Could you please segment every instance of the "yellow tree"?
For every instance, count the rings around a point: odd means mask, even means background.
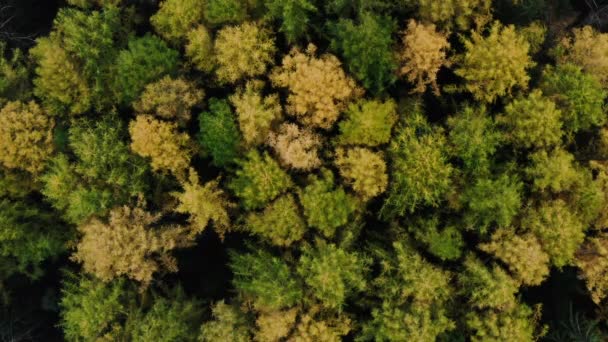
[[[319,167],[321,164],[318,151],[321,146],[321,137],[317,134],[310,130],[301,128],[297,125],[292,123],[284,123],[279,128],[277,133],[271,132],[268,138],[268,144],[274,149],[278,156],[281,163],[287,166],[295,169],[308,170]]]
[[[563,64],[571,63],[582,67],[585,72],[599,80],[604,86],[608,85],[608,34],[599,32],[595,30],[590,26],[574,29],[572,35],[564,37],[559,43],[554,52],[556,56],[558,63]]]

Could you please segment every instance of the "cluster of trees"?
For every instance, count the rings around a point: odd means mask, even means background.
[[[14,302],[14,287],[25,278],[34,283],[53,269],[61,269],[61,290],[55,301],[64,338],[69,341],[407,341],[528,341],[566,335],[574,341],[582,330],[558,324],[536,298],[524,295],[560,272],[575,272],[586,286],[583,294],[589,301],[587,338],[607,339],[608,265],[608,125],[605,104],[608,88],[608,34],[589,26],[565,25],[574,10],[566,1],[520,0],[328,0],[163,0],[152,10],[141,2],[126,0],[69,0],[58,12],[50,32],[25,52],[1,43],[0,78],[0,288],[3,308]],[[213,297],[202,297],[181,288],[184,251],[217,237],[239,247],[227,248],[230,287]],[[500,13],[518,13],[504,20]]]

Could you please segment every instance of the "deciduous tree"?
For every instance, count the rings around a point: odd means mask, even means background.
[[[216,64],[214,48],[212,35],[204,25],[199,25],[187,34],[187,43],[185,47],[185,53],[189,60],[196,69],[208,74],[212,72]]]
[[[559,64],[571,63],[581,67],[585,72],[599,80],[604,85],[608,85],[608,34],[599,32],[590,26],[583,26],[585,27],[573,29],[572,35],[564,36],[560,41],[554,52]]]
[[[245,314],[240,311],[238,307],[228,304],[223,301],[219,301],[213,305],[212,310],[213,319],[204,323],[201,328],[201,333],[199,339],[204,342],[226,341],[241,342],[247,342],[251,341],[251,324]]]
[[[203,149],[203,152],[207,153],[211,156],[213,164],[220,167],[225,167],[234,163],[240,154],[242,138],[237,125],[236,118],[227,100],[222,100],[215,98],[211,98],[208,102],[209,106],[208,110],[199,114],[199,125],[200,129],[199,136],[199,141]]]
[[[204,16],[205,4],[206,0],[165,0],[160,3],[160,7],[157,13],[150,18],[150,22],[156,31],[164,38],[176,45],[182,41],[190,30],[200,23]]]
[[[264,2],[268,11],[267,14],[270,18],[280,20],[281,25],[279,30],[284,33],[289,43],[293,43],[300,38],[306,33],[312,14],[317,12],[318,10],[313,1],[307,0],[268,0]]]
[[[296,201],[292,194],[287,194],[280,197],[266,207],[262,212],[258,213],[254,212],[247,215],[245,222],[245,229],[250,232],[272,242],[274,245],[288,247],[303,237],[307,230],[306,224],[300,214],[300,210]]]
[[[385,191],[388,183],[388,177],[386,163],[381,153],[374,152],[368,149],[359,147],[355,147],[347,150],[339,149],[336,152],[336,157],[335,162],[339,169],[340,174],[355,191],[358,194],[364,199],[370,199],[377,196]]]
[[[295,124],[291,123],[284,123],[279,127],[278,132],[271,132],[268,136],[268,144],[273,148],[282,164],[291,168],[308,171],[315,168],[319,167],[321,163],[319,156],[319,152],[322,142],[320,136],[311,130],[302,128]]]
[[[345,119],[339,122],[340,135],[338,137],[338,143],[346,145],[359,145],[376,146],[388,143],[391,137],[392,129],[397,120],[396,103],[392,100],[383,101],[373,100],[363,100],[349,105],[345,113]]]

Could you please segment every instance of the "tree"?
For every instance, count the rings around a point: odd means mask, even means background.
[[[262,155],[256,150],[251,150],[246,156],[246,158],[237,162],[240,167],[236,172],[236,175],[227,186],[239,197],[244,208],[248,210],[261,208],[284,192],[292,186],[292,182],[289,176],[269,154],[265,153]]]
[[[327,342],[338,342],[343,340],[346,335],[350,332],[353,327],[353,323],[347,315],[333,311],[323,310],[322,306],[318,305],[314,305],[300,315],[299,320],[290,339],[291,342],[314,342],[318,341]]]
[[[90,7],[97,6],[104,7],[114,5],[112,6],[116,6],[120,5],[123,0],[67,0],[67,3],[74,6],[80,7],[84,9],[89,9]]]
[[[212,36],[208,29],[203,25],[199,25],[187,34],[187,44],[185,47],[185,54],[196,69],[208,74],[212,72],[215,67],[216,62]]]
[[[204,342],[226,341],[241,342],[249,342],[251,339],[251,327],[246,316],[240,311],[238,307],[220,301],[215,303],[212,309],[213,320],[203,323],[201,330],[200,340]]]
[[[608,34],[602,33],[595,30],[590,26],[583,26],[585,27],[573,29],[572,35],[563,37],[554,51],[558,64],[573,64],[582,67],[583,71],[596,79],[604,85],[608,85]]]
[[[546,67],[543,73],[540,86],[544,94],[553,100],[562,112],[563,127],[566,133],[571,134],[575,133],[581,130],[587,130],[595,126],[602,126],[606,121],[604,113],[604,101],[606,94],[598,80],[592,76],[581,71],[581,68],[570,64],[565,64],[554,67]]]
[[[235,108],[240,129],[243,135],[244,141],[249,145],[257,145],[262,143],[266,140],[271,128],[272,124],[277,121],[282,117],[282,110],[278,95],[274,94],[266,96],[262,96],[262,90],[265,84],[261,81],[248,81],[244,88],[239,88],[236,93],[230,96],[230,100]]]
[[[528,176],[533,182],[532,189],[542,193],[547,192],[557,193],[566,191],[583,182],[582,170],[578,169],[575,163],[573,155],[559,147],[551,151],[541,150],[530,154],[531,165],[524,170]]]
[[[606,233],[602,232],[598,236],[588,238],[576,253],[575,263],[582,273],[581,276],[585,281],[587,287],[591,295],[592,300],[598,305],[603,301],[608,294],[608,238]]]
[[[268,144],[273,148],[282,164],[291,168],[309,171],[320,166],[321,162],[318,151],[322,145],[321,136],[308,129],[301,129],[298,125],[290,123],[283,123],[279,128],[277,133],[271,132],[268,136]]]
[[[442,131],[431,127],[417,108],[406,120],[405,124],[398,128],[394,137],[388,149],[388,154],[390,161],[390,173],[392,177],[387,198],[381,211],[381,216],[387,218],[413,212],[421,206],[426,205],[436,207],[450,188],[450,177],[453,171],[452,167],[448,162],[446,154],[446,140]]]
[[[507,131],[506,138],[517,147],[529,148],[536,147],[544,148],[557,145],[561,142],[562,134],[562,114],[553,101],[544,97],[540,90],[534,90],[529,94],[527,98],[519,98],[514,100],[505,107],[505,113],[497,117],[497,122],[505,127]]]
[[[317,228],[325,237],[330,238],[334,236],[336,229],[348,223],[351,216],[356,209],[357,204],[354,198],[347,194],[342,187],[335,185],[333,173],[326,169],[321,170],[321,177],[310,175],[308,181],[308,185],[303,189],[299,191],[299,197],[308,225]]]
[[[200,303],[196,300],[187,299],[182,289],[179,287],[172,291],[170,298],[155,297],[151,306],[146,312],[133,321],[132,341],[144,342],[149,341],[169,342],[174,341],[196,342],[202,314]]]
[[[462,161],[463,165],[463,170],[470,175],[479,176],[489,174],[493,158],[500,143],[503,137],[484,107],[472,107],[467,105],[454,116],[448,118],[447,122],[449,130],[450,153]]]
[[[583,224],[580,219],[567,205],[564,201],[560,199],[544,202],[537,207],[533,207],[526,211],[525,215],[522,220],[522,226],[536,235],[545,252],[549,255],[552,265],[560,268],[573,263],[576,251],[583,242],[585,237],[584,232],[586,228]]]
[[[192,227],[192,235],[197,234],[203,231],[212,220],[214,228],[222,238],[225,232],[230,228],[230,218],[227,210],[232,206],[223,190],[219,186],[219,180],[210,181],[203,185],[200,185],[198,174],[190,168],[188,180],[182,183],[183,193],[172,193],[179,203],[175,211],[179,213],[189,214]]]
[[[282,21],[279,30],[285,34],[287,41],[291,44],[295,42],[306,33],[311,14],[316,13],[318,10],[313,1],[307,0],[268,0],[264,2],[268,11],[267,14],[271,19],[278,19]]]
[[[486,233],[491,225],[495,224],[499,227],[508,227],[519,212],[522,205],[522,197],[523,183],[515,176],[504,173],[494,178],[479,178],[475,180],[473,184],[465,189],[460,199],[464,207],[464,223],[468,229],[473,229],[482,234]]]
[[[359,145],[376,146],[388,143],[391,137],[392,129],[397,120],[396,103],[392,100],[388,100],[383,102],[376,100],[363,100],[349,105],[345,113],[345,119],[338,123],[340,134],[338,137],[338,143],[345,145]]]
[[[507,341],[535,341],[543,332],[537,332],[538,328],[538,306],[536,312],[526,305],[519,303],[511,309],[499,311],[493,310],[487,310],[480,312],[470,312],[466,314],[466,326],[470,334],[471,341],[476,342]]]
[[[108,283],[100,281],[95,278],[84,275],[78,276],[69,272],[63,283],[62,296],[59,303],[61,319],[60,325],[67,341],[75,341],[105,339],[111,340],[121,337],[121,324],[132,312],[130,307],[135,293],[128,285],[124,277]]]
[[[42,264],[45,260],[56,257],[66,250],[66,243],[70,233],[63,225],[54,218],[52,213],[24,201],[14,201],[0,198],[0,275],[0,281],[16,272],[24,274],[34,279],[39,278],[44,272]]]
[[[470,39],[464,39],[463,42],[466,52],[458,58],[459,68],[455,69],[456,74],[465,80],[464,89],[472,93],[476,100],[489,103],[493,102],[499,97],[510,95],[513,88],[517,86],[524,89],[528,87],[529,77],[526,70],[532,67],[534,63],[528,54],[529,50],[529,44],[515,29],[513,25],[503,27],[499,22],[495,22],[490,28],[488,33],[485,37],[478,31],[473,31]]]
[[[30,71],[24,53],[19,49],[13,49],[7,54],[7,44],[3,41],[0,45],[0,106],[4,106],[4,101],[11,101],[24,100],[32,96],[32,87]]]
[[[269,30],[260,24],[255,22],[246,22],[237,26],[227,26],[218,31],[214,46],[217,64],[216,76],[221,83],[233,84],[242,79],[247,78],[264,75],[266,73],[268,66],[273,64],[276,50],[274,38]]]
[[[407,29],[402,34],[402,46],[399,52],[399,59],[401,67],[399,70],[399,74],[406,77],[407,80],[414,85],[413,93],[424,93],[429,84],[436,95],[439,95],[439,88],[436,81],[436,76],[441,67],[445,65],[449,65],[446,54],[450,46],[445,35],[436,31],[436,27],[432,24],[428,25],[418,23],[412,19],[408,23]]]
[[[182,78],[173,79],[167,75],[158,81],[148,84],[144,90],[138,101],[133,104],[134,109],[139,113],[144,114],[151,114],[166,120],[174,120],[182,126],[186,125],[190,119],[191,113],[191,109],[202,101],[204,97],[204,92],[196,87],[193,83]]]
[[[243,0],[207,0],[205,6],[204,15],[206,20],[210,25],[215,26],[232,23],[239,23],[245,20],[247,16],[247,1]]]
[[[314,296],[322,302],[325,307],[340,311],[344,305],[348,297],[366,289],[367,285],[365,274],[367,272],[370,261],[366,258],[354,252],[348,252],[332,244],[328,244],[323,242],[318,242],[315,247],[305,246],[302,250],[302,254],[298,262],[297,271],[299,275],[303,277],[304,281]]]
[[[517,234],[514,229],[504,228],[496,231],[492,236],[490,242],[479,245],[479,248],[485,252],[493,254],[497,258],[506,264],[515,278],[525,285],[535,286],[540,285],[549,274],[549,257],[543,250],[542,246],[538,240],[534,235],[529,233],[523,234]]]
[[[331,47],[336,53],[342,57],[350,73],[367,89],[376,94],[384,92],[386,88],[393,84],[396,78],[397,61],[393,52],[394,41],[392,35],[396,27],[395,23],[390,18],[375,15],[370,13],[364,13],[359,18],[358,24],[349,19],[341,19],[331,27],[332,38]]]
[[[59,154],[50,160],[49,168],[41,178],[43,185],[42,192],[57,210],[65,211],[64,217],[70,222],[79,224],[93,215],[103,215],[108,210],[115,206],[126,204],[130,199],[144,193],[148,187],[146,176],[149,169],[145,160],[130,153],[128,145],[124,141],[127,135],[125,127],[114,116],[108,116],[101,119],[81,121],[71,127],[68,133],[69,146],[75,155],[75,160],[71,161],[66,154]]]
[[[293,309],[280,311],[278,310],[260,313],[256,321],[257,331],[256,331],[254,340],[258,342],[278,342],[289,335],[296,322],[297,314],[298,313],[296,308]]]
[[[293,273],[288,264],[282,259],[262,250],[257,250],[256,252],[243,254],[238,254],[234,252],[230,254],[231,259],[230,267],[234,275],[232,282],[236,289],[247,298],[253,301],[254,305],[259,309],[268,310],[274,310],[286,308],[290,308],[302,300],[303,296],[301,285]]]
[[[337,149],[335,162],[339,169],[340,174],[355,191],[358,194],[364,199],[370,199],[377,196],[385,191],[388,183],[388,176],[386,170],[386,165],[382,153],[377,153],[365,148],[355,147],[347,150]]]
[[[125,104],[129,104],[139,97],[146,85],[159,79],[168,74],[172,74],[177,70],[178,60],[178,52],[168,47],[167,44],[155,36],[148,34],[142,37],[129,39],[128,44],[128,48],[120,51],[117,57],[116,64],[116,91],[121,103]]]
[[[459,274],[458,283],[461,289],[467,297],[469,302],[474,308],[481,309],[486,309],[509,310],[517,305],[517,301],[515,295],[519,289],[519,284],[516,280],[512,279],[506,271],[496,264],[492,264],[491,267],[486,267],[480,260],[469,254],[464,263],[464,270]]]
[[[474,26],[479,28],[491,18],[491,0],[450,0],[438,2],[431,0],[416,0],[412,2],[418,6],[418,15],[422,21],[428,21],[434,23],[448,30],[454,29],[457,30],[466,30]]]
[[[165,0],[160,3],[160,7],[157,13],[150,17],[150,22],[156,31],[164,38],[173,44],[177,45],[182,42],[188,32],[195,27],[203,19],[206,0]]]
[[[274,86],[288,88],[289,92],[287,99],[287,113],[294,116],[304,124],[325,129],[330,129],[338,118],[341,111],[345,109],[350,101],[360,95],[361,91],[357,87],[354,81],[345,74],[340,65],[339,59],[329,53],[316,58],[316,47],[310,43],[305,52],[301,52],[298,48],[292,49],[288,55],[283,58],[282,66],[274,69],[270,77]]]
[[[239,155],[241,142],[242,138],[235,120],[235,116],[227,100],[222,100],[215,98],[211,98],[208,102],[208,111],[202,112],[199,116],[199,125],[200,129],[199,136],[199,142],[205,152],[211,156],[213,164],[220,167],[225,167],[234,163]]]
[[[465,243],[461,231],[451,223],[442,228],[439,216],[435,215],[427,219],[418,219],[408,224],[408,229],[414,236],[416,240],[425,244],[429,252],[442,260],[455,260],[460,258]]]
[[[30,50],[30,54],[37,63],[35,70],[37,76],[33,82],[35,86],[34,93],[41,101],[46,110],[54,115],[60,115],[67,114],[76,115],[84,113],[90,108],[92,101],[91,89],[75,63],[71,59],[66,51],[56,42],[50,38],[44,37],[38,39],[35,46]]]
[[[280,197],[266,207],[262,212],[258,213],[254,212],[247,215],[245,222],[245,229],[250,232],[270,241],[273,245],[288,247],[297,241],[302,239],[307,230],[306,225],[299,212],[300,210],[292,194],[287,194]]]
[[[152,169],[162,171],[170,171],[179,176],[185,172],[189,165],[192,154],[190,137],[185,133],[179,133],[176,123],[170,123],[158,120],[149,115],[138,115],[129,125],[129,130],[131,138],[131,150],[141,156],[150,158]]]
[[[165,226],[155,227],[161,217],[157,214],[152,214],[144,210],[139,203],[136,207],[118,207],[111,210],[107,221],[93,218],[77,228],[83,235],[72,258],[76,262],[82,263],[85,272],[93,274],[103,281],[108,282],[123,275],[140,282],[144,288],[149,285],[155,273],[163,271],[177,272],[177,262],[171,255],[172,250],[190,246],[192,242],[188,230],[179,226]]]
[[[0,163],[5,167],[11,169],[20,169],[25,170],[33,174],[38,174],[44,169],[46,161],[50,157],[53,152],[53,136],[54,120],[44,113],[38,104],[32,101],[28,103],[16,101],[7,103],[0,111]]]

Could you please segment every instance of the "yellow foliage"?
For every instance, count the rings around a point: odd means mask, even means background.
[[[219,81],[223,83],[235,83],[244,78],[253,77],[266,74],[267,66],[273,64],[276,47],[271,32],[260,24],[253,22],[246,22],[238,26],[231,26],[225,27],[218,32],[215,42],[215,49],[217,64],[217,69],[216,73]]]
[[[50,157],[53,151],[53,137],[52,133],[54,125],[54,120],[48,117],[35,102],[24,103],[16,101],[7,103],[0,112],[0,163],[7,168],[12,169],[22,169],[34,174],[42,171],[45,165],[45,161]]]
[[[181,78],[173,80],[170,76],[166,76],[158,81],[147,85],[143,93],[138,101],[133,106],[137,112],[142,113],[152,114],[164,119],[171,120],[175,120],[184,126],[190,120],[192,107],[201,102],[204,96],[204,92],[196,88],[193,83]]]
[[[287,342],[338,342],[342,341],[342,337],[347,334],[351,329],[351,320],[344,316],[335,316],[321,317],[323,316],[318,306],[314,306],[308,310],[308,312],[301,314],[298,323],[292,336]]]
[[[204,13],[204,8],[206,0],[165,0],[160,3],[160,7],[157,13],[150,17],[150,22],[157,32],[164,38],[174,43],[180,42],[184,37],[187,32],[203,19]]]
[[[229,230],[230,224],[230,219],[227,209],[232,206],[223,190],[219,186],[219,180],[212,180],[201,187],[197,172],[190,168],[189,178],[187,182],[183,182],[182,186],[184,190],[182,193],[172,193],[178,199],[179,204],[175,211],[177,212],[191,215],[190,220],[192,224],[192,233],[193,237],[204,230],[211,220],[213,221],[214,227],[222,239],[224,236],[225,232]]]
[[[282,117],[282,110],[279,99],[278,94],[272,94],[265,97],[262,96],[262,89],[265,84],[261,81],[248,81],[244,88],[240,88],[236,93],[230,96],[230,100],[235,108],[240,129],[244,139],[248,145],[256,145],[265,141],[270,131],[272,123]]]
[[[505,263],[516,278],[526,285],[540,285],[549,273],[549,256],[543,251],[542,246],[534,235],[529,233],[518,235],[511,229],[498,229],[492,236],[491,242],[482,244],[478,247],[483,251],[492,254]]]
[[[571,63],[582,67],[584,71],[596,78],[605,86],[608,85],[608,34],[595,31],[591,26],[587,26],[573,30],[573,36],[563,38],[556,49],[556,55],[558,63],[563,64]]]
[[[490,13],[492,4],[492,0],[417,0],[419,16],[425,21],[430,21],[448,29],[455,25],[457,29],[465,30],[471,28],[471,26],[480,27],[484,25],[491,17]]]
[[[336,155],[336,164],[339,168],[340,174],[352,187],[355,191],[365,199],[370,199],[384,192],[388,184],[388,177],[386,169],[386,164],[381,153],[374,152],[368,149],[359,147],[356,147],[348,150],[338,149]]]
[[[206,73],[210,73],[213,69],[215,65],[215,57],[212,37],[208,29],[204,25],[199,25],[198,27],[190,31],[187,36],[188,41],[185,50],[185,55],[189,58],[191,63],[199,70]]]
[[[280,126],[278,133],[270,132],[268,139],[268,144],[274,149],[278,156],[279,160],[282,164],[292,168],[304,170],[310,170],[318,167],[322,164],[317,152],[321,146],[321,137],[308,129],[304,129],[293,123],[285,123]]]
[[[158,120],[149,115],[139,115],[129,124],[129,131],[132,139],[131,148],[134,152],[142,156],[151,158],[151,165],[154,170],[167,171],[173,172],[176,176],[180,176],[184,174],[189,165],[192,154],[191,143],[189,136],[185,133],[178,132],[176,123],[170,123]]]
[[[258,316],[256,323],[258,329],[255,335],[255,341],[262,342],[277,342],[288,335],[295,323],[297,314],[297,310],[296,308],[284,311],[263,312]]]
[[[362,94],[362,90],[356,86],[355,81],[346,75],[341,67],[341,63],[335,56],[328,54],[316,57],[316,47],[310,44],[304,53],[295,47],[283,60],[281,67],[274,70],[270,77],[274,86],[285,87],[289,89],[287,112],[297,117],[302,123],[316,127],[327,129],[331,128],[343,110],[347,107],[348,103]]]
[[[400,70],[400,74],[406,76],[407,80],[416,86],[411,92],[422,93],[426,90],[427,85],[430,85],[436,94],[439,95],[439,89],[436,82],[436,74],[443,65],[449,64],[446,57],[446,52],[450,46],[445,35],[436,31],[435,25],[429,25],[419,24],[414,20],[410,20],[407,29],[403,33],[402,41],[403,47],[399,55],[402,65]]]
[[[161,271],[177,272],[177,262],[170,254],[173,249],[187,247],[192,244],[187,229],[177,226],[155,227],[161,216],[146,212],[140,205],[133,208],[126,206],[113,209],[110,213],[107,223],[97,218],[92,219],[78,228],[83,236],[72,259],[83,264],[85,272],[91,273],[106,282],[123,275],[140,282],[145,287],[151,282],[154,273]]]
[[[604,232],[598,236],[591,238],[585,242],[576,254],[575,264],[579,267],[582,273],[582,278],[585,280],[587,287],[591,293],[591,297],[595,303],[599,305],[608,295],[608,233]]]

